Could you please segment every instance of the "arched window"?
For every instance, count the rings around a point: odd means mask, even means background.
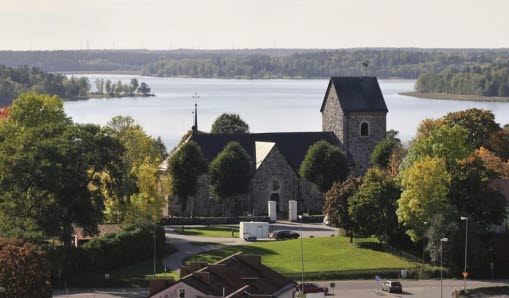
[[[369,124],[367,122],[363,122],[362,124],[361,122],[360,131],[360,136],[366,137],[369,136]]]

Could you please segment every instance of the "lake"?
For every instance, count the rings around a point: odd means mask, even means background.
[[[169,149],[173,148],[181,138],[192,126],[194,105],[193,95],[198,92],[198,125],[200,130],[209,131],[215,118],[224,112],[237,113],[249,124],[251,132],[321,131],[321,117],[320,108],[329,80],[234,80],[148,77],[128,75],[89,74],[91,85],[97,77],[115,81],[122,80],[125,84],[133,77],[148,84],[156,97],[144,97],[97,99],[63,102],[66,113],[79,123],[94,123],[104,125],[115,115],[130,115],[152,136],[160,136]],[[509,103],[496,103],[438,100],[426,99],[397,95],[399,93],[413,90],[415,80],[379,80],[389,111],[387,118],[387,128],[398,130],[403,141],[410,140],[415,134],[418,124],[425,118],[438,118],[449,112],[475,107],[492,110],[496,116],[497,122],[504,124],[509,123]]]

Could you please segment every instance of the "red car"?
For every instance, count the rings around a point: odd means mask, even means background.
[[[328,293],[328,288],[326,287],[322,287],[319,285],[315,283],[303,283],[304,287],[304,291],[303,292],[304,294],[309,293]],[[302,284],[299,284],[298,288],[300,292],[302,289]]]

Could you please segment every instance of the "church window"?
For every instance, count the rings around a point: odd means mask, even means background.
[[[273,180],[271,184],[271,187],[272,191],[279,191],[280,187],[280,185],[279,181],[275,180]]]
[[[369,136],[369,124],[366,122],[362,122],[360,126],[360,135],[363,136]]]
[[[185,296],[185,290],[184,289],[180,289],[179,292],[179,296],[180,298],[184,298]]]

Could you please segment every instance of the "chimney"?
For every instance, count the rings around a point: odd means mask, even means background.
[[[210,282],[210,277],[209,272],[194,272],[193,275],[193,277],[208,285]]]

